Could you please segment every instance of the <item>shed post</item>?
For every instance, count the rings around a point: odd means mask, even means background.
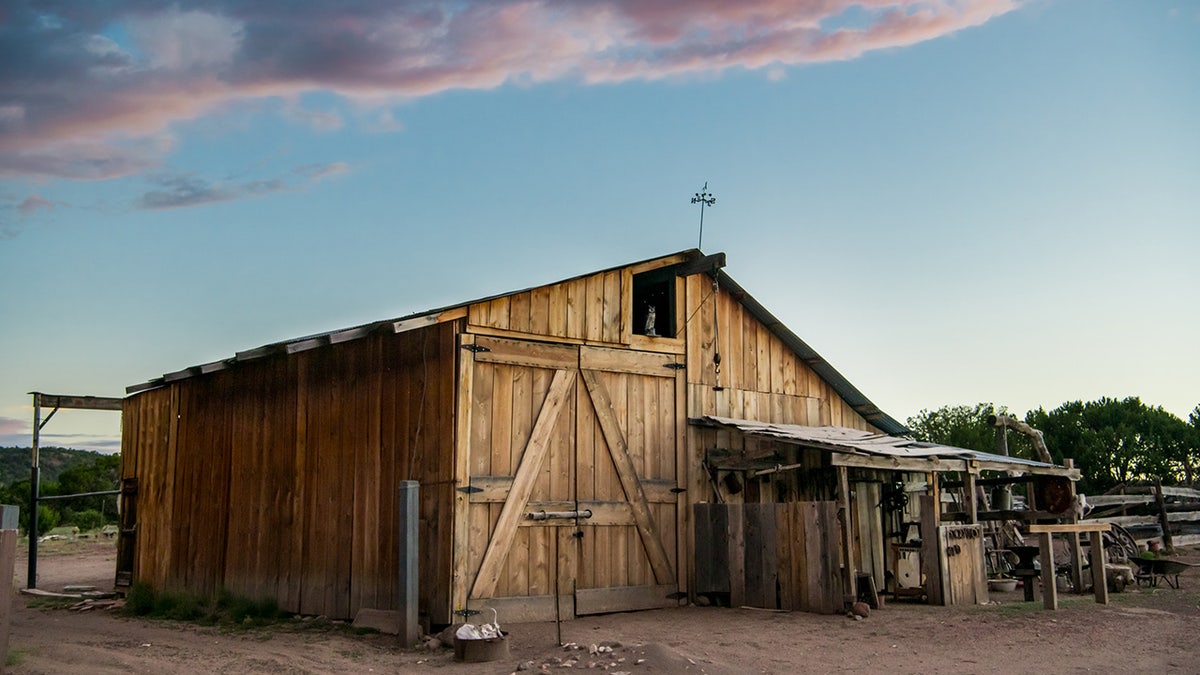
[[[400,481],[398,498],[399,552],[399,627],[398,634],[404,647],[415,646],[419,637],[418,608],[419,596],[418,544],[419,522],[419,482],[410,480]]]
[[[854,563],[853,550],[853,532],[848,475],[848,469],[844,466],[837,466],[839,509],[841,516],[843,571],[843,583],[846,605],[850,605],[857,601],[857,570]]]

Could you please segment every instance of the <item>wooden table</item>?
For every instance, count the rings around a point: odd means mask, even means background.
[[[1091,537],[1091,563],[1092,577],[1096,602],[1102,604],[1108,604],[1108,595],[1103,542],[1102,534],[1111,528],[1108,523],[1079,523],[1075,524],[1063,524],[1029,525],[1029,532],[1040,536],[1040,554],[1043,598],[1045,608],[1054,610],[1058,608],[1054,558],[1052,543],[1052,535],[1056,533],[1075,534],[1086,532],[1093,533]]]

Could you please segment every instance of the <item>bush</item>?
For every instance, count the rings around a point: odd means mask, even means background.
[[[38,526],[39,534],[45,533],[57,527],[60,522],[60,516],[57,511],[45,505],[38,505]]]
[[[133,584],[126,596],[124,608],[125,613],[136,616],[145,616],[150,614],[154,610],[155,602],[155,593],[153,589],[149,584],[140,581]]]
[[[104,515],[98,511],[93,509],[88,509],[74,514],[72,520],[74,525],[84,532],[98,529],[103,526],[105,519]]]

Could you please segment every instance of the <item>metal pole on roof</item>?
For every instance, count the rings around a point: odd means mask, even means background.
[[[704,206],[713,206],[716,202],[715,196],[708,192],[708,184],[706,180],[701,192],[697,192],[691,200],[692,204],[700,203],[700,224],[699,237],[697,249],[702,251],[703,224]]]

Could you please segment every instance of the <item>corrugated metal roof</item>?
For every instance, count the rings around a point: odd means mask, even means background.
[[[1017,457],[1005,456],[968,449],[918,441],[842,427],[818,427],[783,424],[773,424],[755,421],[714,416],[697,418],[700,423],[733,429],[747,435],[839,452],[860,453],[879,456],[914,459],[928,459],[933,458],[988,462],[1033,468],[1056,468],[1055,465]]]
[[[226,369],[239,363],[278,354],[290,354],[327,345],[362,338],[379,331],[395,331],[399,325],[420,324],[422,319],[435,319],[439,314],[474,304],[521,293],[546,285],[566,282],[595,274],[677,256],[684,256],[690,260],[697,260],[705,255],[697,249],[688,250],[586,273],[556,282],[481,298],[405,316],[273,343],[237,353],[229,358],[186,368],[149,381],[127,387],[127,394],[134,394],[163,386],[168,383]],[[853,409],[874,426],[889,434],[907,434],[908,429],[882,411],[807,344],[768,311],[721,269],[717,273],[720,287],[735,298],[756,318],[798,355],[801,361],[816,372]]]

